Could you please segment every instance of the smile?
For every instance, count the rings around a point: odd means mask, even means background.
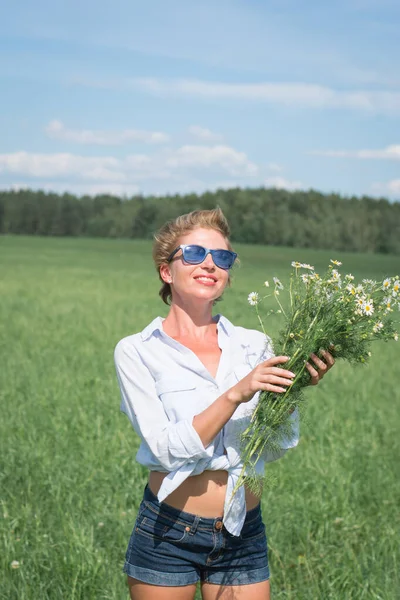
[[[216,283],[217,281],[215,278],[207,276],[201,276],[193,278],[195,279],[195,280],[205,284],[212,285]]]

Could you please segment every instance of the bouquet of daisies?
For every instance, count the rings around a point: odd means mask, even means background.
[[[293,383],[284,394],[262,391],[257,405],[252,415],[250,424],[241,436],[243,467],[235,492],[244,481],[256,491],[260,490],[261,476],[257,475],[254,467],[258,459],[265,451],[278,453],[283,439],[291,433],[292,427],[290,415],[296,407],[301,411],[304,401],[304,388],[310,383],[310,375],[305,365],[311,353],[319,354],[319,349],[327,349],[336,359],[341,358],[353,363],[367,363],[370,356],[370,343],[375,340],[399,340],[392,316],[395,305],[400,311],[400,277],[389,277],[380,282],[365,279],[357,285],[352,274],[342,275],[338,269],[342,264],[336,260],[332,260],[325,274],[320,276],[311,265],[293,261],[288,292],[288,302],[283,302],[282,297],[286,291],[278,278],[273,278],[274,286],[264,285],[272,291],[264,296],[256,291],[249,294],[248,301],[254,307],[262,329],[265,334],[263,318],[275,313],[283,314],[286,323],[273,343],[275,355],[283,355],[291,357],[282,367],[296,373]],[[263,301],[272,296],[276,299],[278,309],[262,310]]]

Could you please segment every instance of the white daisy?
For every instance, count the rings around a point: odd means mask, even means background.
[[[398,295],[396,294],[400,292],[400,282],[399,280],[395,280],[393,284],[393,296]]]
[[[273,280],[275,285],[277,289],[284,289],[284,287],[281,282],[277,277],[273,277]]]
[[[345,277],[345,279],[349,280],[347,281],[352,281],[354,280],[354,276],[351,274],[346,274]]]
[[[340,266],[342,265],[342,261],[341,263],[340,261],[331,259],[330,262],[334,264],[335,265]]]
[[[373,303],[372,300],[370,300],[363,303],[362,309],[365,315],[372,315],[374,311]]]
[[[302,282],[306,284],[309,283],[310,277],[308,274],[302,274],[301,276]]]
[[[248,301],[251,306],[254,306],[258,304],[259,300],[259,294],[256,292],[251,292],[248,296]]]
[[[302,267],[302,264],[300,262],[296,261],[292,261],[291,266],[297,269]]]
[[[384,290],[385,290],[389,288],[391,282],[389,278],[387,278],[383,281],[382,288]]]
[[[393,337],[395,338],[393,339],[397,342],[398,341],[398,337],[399,337],[397,332],[395,332]]]
[[[392,298],[390,296],[383,298],[383,304],[386,308],[386,309],[390,311],[392,306]]]
[[[374,333],[378,333],[383,327],[384,326],[382,322],[377,322],[376,324],[375,322],[373,329]]]
[[[10,566],[14,569],[18,569],[20,565],[19,561],[15,560],[13,561],[12,561]]]
[[[314,267],[307,263],[303,263],[302,262],[301,267],[309,270],[314,270]]]
[[[265,287],[269,287],[269,281],[265,281],[264,284]]]

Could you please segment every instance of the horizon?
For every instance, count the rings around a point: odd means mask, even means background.
[[[40,0],[34,6],[24,0],[20,4],[6,6],[0,26],[1,44],[0,79],[5,92],[0,99],[0,189],[32,189],[92,196],[97,194],[159,196],[211,192],[220,189],[265,187],[361,197],[385,198],[392,202],[400,200],[400,78],[398,74],[400,6],[395,0],[339,0],[333,7],[308,0],[300,7],[293,1],[229,0],[196,2],[149,0],[145,5],[124,0],[89,0],[83,5],[74,0],[63,6]]]

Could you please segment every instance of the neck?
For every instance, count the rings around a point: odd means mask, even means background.
[[[185,337],[198,338],[203,338],[210,333],[210,328],[214,334],[216,321],[212,318],[212,303],[200,306],[183,306],[178,303],[173,302],[167,317],[163,322],[163,328],[165,332],[172,337],[180,338]]]

